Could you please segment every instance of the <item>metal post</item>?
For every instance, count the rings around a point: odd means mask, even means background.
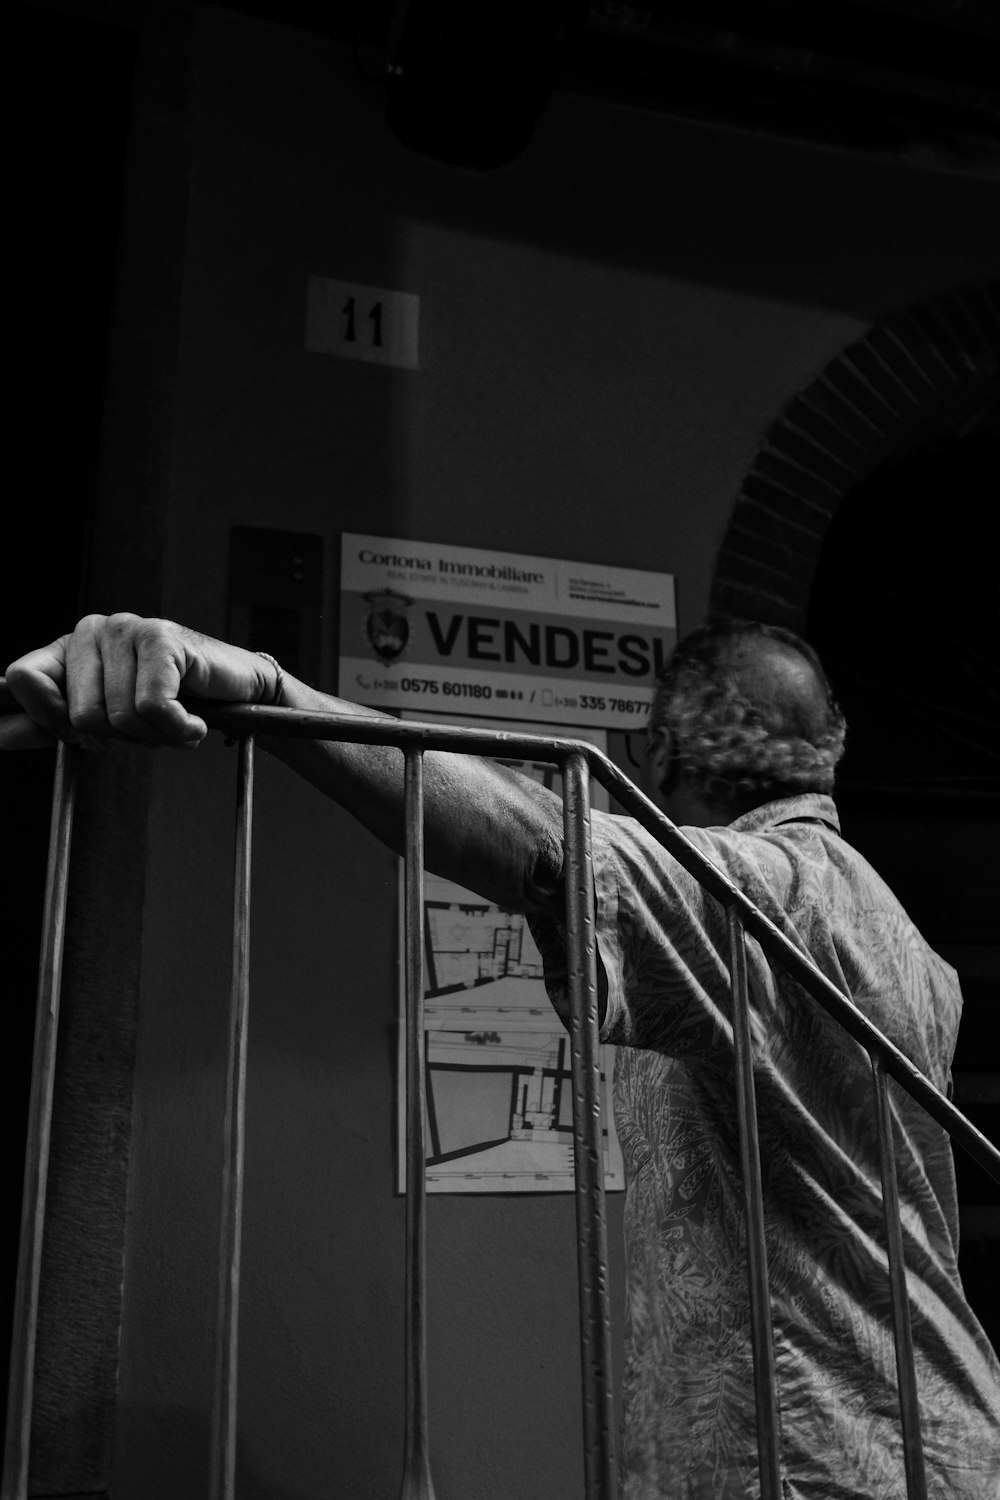
[[[237,1423],[238,1343],[242,1207],[244,1179],[245,1105],[249,987],[249,956],[254,747],[252,736],[240,741],[235,852],[232,953],[222,1187],[222,1211],[219,1258],[219,1289],[215,1379],[210,1452],[210,1500],[233,1500],[235,1493],[235,1468]]]
[[[612,1408],[603,1136],[600,1102],[600,1064],[593,879],[589,803],[589,769],[581,753],[568,757],[563,767],[565,870],[568,974],[573,1091],[573,1117],[585,1466],[585,1494],[588,1500],[612,1500],[616,1490],[612,1438]]]
[[[921,1425],[907,1287],[890,1104],[886,1071],[881,1060],[873,1052],[870,1057],[875,1087],[880,1168],[890,1284],[893,1329],[896,1354],[907,1500],[927,1500],[927,1486],[922,1444]]]
[[[405,751],[405,819],[406,823],[404,919],[405,943],[406,1057],[406,1295],[404,1468],[400,1500],[435,1500],[429,1460],[426,1337],[426,1156],[425,1133],[426,1091],[424,1014],[423,903],[424,830],[423,825],[423,757],[419,746],[408,746]]]
[[[32,1075],[28,1118],[19,1251],[12,1329],[6,1433],[1,1500],[27,1500],[38,1304],[64,944],[66,903],[78,751],[61,742],[57,752],[43,916]]]
[[[777,1408],[776,1378],[771,1317],[758,1126],[756,1105],[744,928],[733,908],[727,908],[733,997],[734,1050],[739,1134],[748,1231],[748,1276],[761,1491],[762,1500],[781,1500],[780,1443]]]

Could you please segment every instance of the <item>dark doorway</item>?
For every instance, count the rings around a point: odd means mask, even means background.
[[[846,497],[830,528],[811,596],[806,631],[826,663],[849,724],[848,745],[837,795],[847,837],[887,879],[930,942],[960,972],[966,1009],[955,1061],[955,1101],[994,1142],[1000,1141],[1000,878],[994,850],[1000,834],[1000,661],[997,656],[999,608],[994,559],[995,486],[1000,443],[952,437],[872,475]],[[1000,1188],[957,1150],[956,1165],[963,1224],[961,1267],[967,1294],[996,1348],[1000,1348],[1000,1294],[994,1264],[1000,1245]]]
[[[13,4],[3,10],[7,68],[4,97],[7,302],[0,341],[4,352],[0,405],[4,438],[6,503],[0,561],[0,673],[12,658],[65,632],[76,619],[89,521],[97,480],[106,359],[135,44],[128,32],[41,7]],[[0,1309],[3,1349],[8,1347],[19,1222],[46,841],[54,755],[44,750],[0,761],[0,910],[3,919],[4,1037],[1,1078],[7,1131],[2,1181],[4,1272]]]

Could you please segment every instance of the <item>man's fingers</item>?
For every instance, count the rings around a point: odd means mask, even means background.
[[[109,737],[150,746],[187,746],[199,743],[207,731],[203,721],[188,715],[177,699],[187,662],[176,641],[177,628],[164,621],[142,619],[132,614],[123,613],[105,617],[90,617],[79,624],[67,644],[66,680],[68,684],[69,716],[74,728],[92,736]]]
[[[8,670],[12,692],[19,706],[44,733],[76,743],[119,738],[152,746],[193,747],[208,733],[204,719],[189,712],[180,697],[254,703],[266,695],[273,669],[256,653],[220,642],[169,621],[119,614],[86,616],[72,633],[49,646],[20,658]]]
[[[136,640],[135,675],[133,690],[136,711],[150,731],[175,742],[187,738],[187,715],[178,700],[186,664],[176,647],[152,623]]]
[[[136,712],[144,724],[163,741],[180,746],[195,746],[207,735],[207,727],[201,718],[188,712],[179,701],[179,694],[190,663],[184,646],[178,642],[176,628],[171,635],[158,622],[150,621],[136,635],[135,675],[132,689]]]
[[[179,748],[195,748],[208,733],[206,721],[196,715],[189,713],[177,699],[167,700],[158,698],[144,703],[142,718],[148,726],[148,742],[173,745]]]
[[[71,727],[64,694],[65,672],[65,644],[68,637],[63,637],[47,646],[26,654],[8,667],[6,679],[8,692],[34,723],[53,737],[77,738]]]
[[[99,640],[103,617],[89,616],[79,622],[74,632],[65,639],[65,692],[69,721],[78,732],[94,735],[107,735],[111,728],[105,706],[104,665]]]

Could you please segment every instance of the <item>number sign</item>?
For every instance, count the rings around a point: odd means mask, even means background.
[[[418,346],[419,296],[413,294],[310,275],[307,295],[306,350],[369,363],[378,363],[409,369],[418,369]]]

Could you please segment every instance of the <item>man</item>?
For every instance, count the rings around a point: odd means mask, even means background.
[[[628,1343],[625,1375],[622,1468],[626,1500],[736,1500],[758,1492],[746,1267],[746,1229],[735,1118],[728,940],[724,915],[710,896],[631,819],[593,815],[603,1036],[621,1046],[616,1073],[616,1117],[627,1165]],[[937,1085],[946,1088],[962,1002],[955,974],[926,944],[877,874],[840,838],[831,792],[845,727],[813,651],[786,631],[744,624],[699,632],[677,648],[659,683],[648,730],[643,779],[646,791]],[[896,1500],[905,1492],[870,1070],[866,1054],[751,943],[748,948],[784,1489],[789,1500]],[[68,636],[10,666],[7,681],[25,713],[0,726],[0,747],[56,736],[95,744],[112,735],[147,744],[196,746],[206,729],[178,696],[370,714],[284,677],[270,660],[172,624],[123,615],[87,618]],[[894,1086],[894,1129],[929,1492],[940,1500],[995,1500],[1000,1491],[1000,1367],[963,1295],[957,1269],[957,1213],[950,1147],[943,1132]],[[427,865],[505,906],[526,911],[545,959],[553,1002],[562,1009],[562,822],[558,798],[538,785],[488,761],[432,752],[425,759]],[[402,843],[402,787],[398,751],[262,736],[264,746],[345,806],[391,848]]]

